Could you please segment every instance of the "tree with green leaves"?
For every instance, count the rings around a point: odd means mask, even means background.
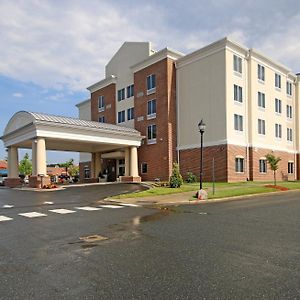
[[[29,157],[28,153],[25,153],[24,158],[20,161],[19,166],[19,171],[21,175],[27,176],[32,174],[32,163]]]
[[[78,176],[79,174],[79,166],[71,165],[68,169],[69,175],[72,177]]]
[[[67,173],[68,173],[68,169],[72,166],[74,165],[74,160],[72,157],[71,159],[64,163],[58,165],[60,165],[60,166],[65,168],[66,172]]]
[[[273,171],[274,179],[274,185],[276,185],[276,172],[279,166],[280,165],[278,165],[281,160],[281,158],[280,157],[276,157],[272,154],[270,153],[265,156],[269,164],[272,171]]]
[[[170,177],[169,184],[171,188],[179,188],[183,183],[183,179],[181,175],[179,170],[179,166],[178,164],[174,162],[173,165],[172,173]]]

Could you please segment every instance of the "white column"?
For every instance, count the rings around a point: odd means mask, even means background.
[[[37,175],[42,174],[45,176],[47,176],[46,156],[46,148],[45,139],[43,138],[37,138],[36,147],[36,171]]]
[[[12,146],[8,148],[8,177],[11,178],[18,178],[19,176],[19,169],[18,152],[18,148],[13,146]]]
[[[137,147],[131,147],[130,150],[130,176],[134,177],[138,177],[138,160],[137,151]]]
[[[37,140],[35,139],[33,140],[32,141],[32,175],[35,176],[37,175],[37,167],[36,163],[37,157]]]
[[[129,148],[125,148],[125,176],[129,176],[130,172],[129,173],[130,169],[130,153]]]

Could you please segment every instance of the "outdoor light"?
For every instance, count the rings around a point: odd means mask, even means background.
[[[205,131],[206,126],[202,118],[201,120],[198,124],[198,128],[201,135],[201,139],[200,156],[200,189],[198,193],[198,199],[206,199],[207,195],[206,191],[202,190],[203,174],[203,135]]]

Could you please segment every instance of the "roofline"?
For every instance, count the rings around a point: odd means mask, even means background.
[[[86,88],[92,93],[111,84],[115,84],[116,82],[116,78],[118,78],[114,75],[112,75],[108,77]]]
[[[157,62],[166,58],[171,58],[169,59],[177,60],[182,57],[184,56],[184,54],[176,50],[173,50],[167,47],[155,53],[154,53],[144,60],[130,67],[133,72],[134,73],[151,65]]]
[[[87,99],[76,104],[74,105],[77,107],[79,107],[91,101],[90,97],[89,99]]]

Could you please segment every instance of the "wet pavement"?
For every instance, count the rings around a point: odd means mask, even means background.
[[[0,222],[0,299],[242,299],[300,299],[300,193],[273,195],[246,200],[220,203],[164,207],[158,209],[122,206],[114,208],[101,200],[106,194],[117,191],[105,191],[95,188],[83,190],[61,191],[56,194],[48,193],[22,193],[8,192],[0,189],[0,206],[12,203],[14,207],[0,209],[0,215],[6,215],[14,220]],[[47,216],[34,218],[21,217],[18,213],[35,211]],[[48,210],[63,209],[72,213],[59,214]],[[9,201],[10,193],[21,198]],[[44,201],[53,203],[45,206]],[[21,203],[23,194],[25,200]]]

